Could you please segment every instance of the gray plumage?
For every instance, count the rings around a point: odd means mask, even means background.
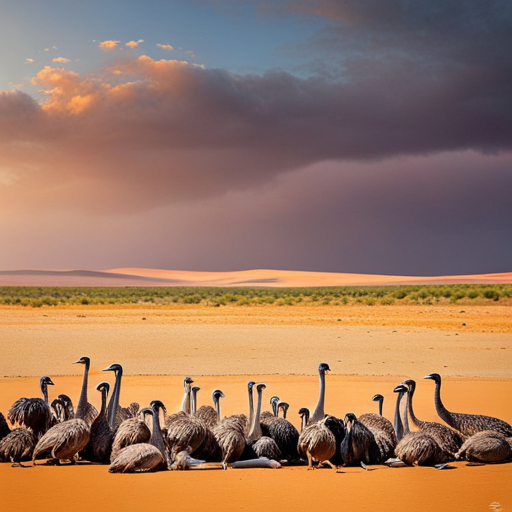
[[[218,422],[220,421],[221,417],[220,398],[225,396],[223,392],[217,389],[213,391],[212,396],[215,407],[209,406],[204,406],[200,407],[195,414],[196,417],[201,419],[209,429],[213,429]],[[193,409],[195,408],[196,396],[197,392],[192,394]]]
[[[211,406],[202,405],[198,410],[196,414],[196,417],[200,418],[209,428],[213,428],[217,423],[217,413],[215,409]]]
[[[41,458],[49,458],[59,460],[66,459],[73,460],[75,455],[87,445],[90,437],[90,429],[86,422],[80,419],[75,418],[59,424],[55,425],[48,430],[38,442],[33,452],[32,461]]]
[[[397,443],[396,433],[393,424],[386,418],[382,414],[384,397],[377,393],[372,399],[372,401],[377,401],[379,405],[379,413],[367,413],[358,417],[358,421],[363,425],[370,430],[373,435],[378,448],[380,456],[379,456],[381,463],[389,458],[394,456],[394,449]]]
[[[166,470],[168,466],[168,462],[166,454],[159,421],[159,409],[166,410],[161,401],[152,401],[151,406],[153,414],[153,429],[151,436],[150,443],[141,443],[129,446],[121,450],[111,464],[109,468],[109,472],[114,473],[127,473],[149,472]]]
[[[335,454],[329,459],[331,463],[335,466],[339,466],[343,464],[343,459],[341,455],[341,444],[345,438],[346,432],[344,421],[336,417],[329,415],[325,422],[325,426],[331,431],[335,438],[336,442],[336,447]]]
[[[368,464],[376,464],[384,462],[373,434],[365,425],[358,421],[356,416],[352,413],[348,413],[345,417],[346,434],[341,444],[340,450],[344,465],[349,466],[360,465],[361,463]]]
[[[512,426],[508,423],[498,418],[482,415],[467,414],[450,412],[445,407],[440,397],[441,387],[441,376],[435,372],[423,378],[434,380],[436,384],[435,389],[435,404],[436,410],[440,418],[453,428],[460,432],[465,436],[471,436],[479,432],[487,430],[492,430],[500,433],[506,437],[512,437]]]
[[[120,451],[124,448],[133,444],[148,443],[151,437],[151,432],[144,420],[138,417],[136,418],[129,418],[123,421],[115,433],[112,445],[111,456],[110,455],[111,461],[115,459]]]
[[[369,413],[359,416],[358,421],[367,428],[373,435],[380,454],[380,461],[382,462],[394,456],[394,449],[397,443],[397,440],[393,424],[386,418],[377,414]]]
[[[64,421],[66,421],[75,417],[75,413],[72,400],[71,399],[68,395],[63,394],[59,394],[58,397],[63,403],[64,409]]]
[[[290,461],[294,461],[298,459],[298,453],[297,448],[299,437],[299,433],[293,424],[284,418],[284,411],[288,408],[288,404],[284,402],[279,402],[277,406],[278,410],[283,409],[283,417],[275,417],[266,423],[261,422],[263,434],[272,438],[278,446],[281,453],[281,458]],[[276,457],[268,457],[272,459]]]
[[[159,449],[152,445],[147,443],[138,443],[140,444],[131,445],[124,448],[118,453],[116,457],[111,463],[108,471],[111,473],[130,473],[149,472],[165,470],[167,466],[163,456]]]
[[[177,454],[186,449],[190,454],[198,449],[204,441],[206,434],[206,426],[202,420],[186,413],[183,413],[172,421],[167,423],[166,433],[165,435],[167,447],[171,461],[173,463]]]
[[[456,459],[476,462],[493,463],[508,461],[512,459],[512,447],[505,436],[495,431],[481,431],[468,438],[464,443],[456,455]]]
[[[408,379],[402,383],[408,387],[406,412],[408,421],[412,421],[412,429],[409,425],[411,431],[416,429],[429,434],[435,439],[443,451],[447,452],[450,456],[452,460],[462,445],[465,439],[463,435],[454,429],[439,423],[422,421],[415,416],[412,403],[416,384],[414,380]]]
[[[61,422],[66,421],[65,413],[65,409],[63,401],[59,398],[57,398],[52,401],[50,405],[50,409],[52,414],[52,426],[56,424]]]
[[[281,451],[275,440],[271,437],[263,433],[263,424],[260,420],[262,401],[262,391],[266,388],[265,384],[261,383],[256,385],[258,397],[256,412],[250,411],[250,416],[253,416],[253,422],[246,439],[246,444],[250,446],[257,457],[266,457],[272,459],[280,460],[282,457]],[[277,420],[277,418],[273,416],[273,420]]]
[[[396,457],[408,465],[429,466],[433,466],[437,464],[448,462],[451,457],[442,449],[434,438],[426,432],[421,431],[419,432],[413,432],[406,435],[399,441],[395,449],[395,453]]]
[[[198,448],[191,454],[191,457],[209,462],[220,462],[222,459],[222,451],[216,438],[213,431],[219,420],[221,415],[220,402],[220,398],[225,396],[222,391],[217,389],[213,391],[212,396],[215,407],[207,406],[203,406],[197,411],[195,415],[198,420],[203,422],[205,429],[205,434],[202,442]],[[192,388],[192,411],[195,412],[196,406],[197,391],[193,391],[197,388]]]
[[[403,397],[407,392],[407,387],[402,384],[397,385],[393,392],[398,393],[395,407],[394,426],[395,433],[396,435],[397,443],[402,439],[405,434],[404,431],[404,426],[402,421],[400,408],[401,406],[401,402]]]
[[[80,398],[77,407],[75,417],[84,420],[90,427],[98,415],[97,409],[93,405],[88,402],[88,377],[90,365],[90,358],[84,356],[72,364],[84,364],[84,371],[83,380]]]
[[[263,423],[265,423],[275,418],[276,416],[272,412],[268,411],[263,411],[260,416],[260,421]]]
[[[174,422],[178,420],[180,420],[184,418],[188,418],[190,415],[187,413],[183,411],[179,411],[170,415],[166,416],[165,423],[166,428],[169,428],[172,424]]]
[[[130,418],[136,418],[139,410],[139,404],[134,402],[128,407],[122,407],[120,404],[120,395],[123,372],[123,367],[119,364],[112,364],[112,365],[102,370],[105,371],[114,371],[115,375],[115,382],[114,389],[111,395],[107,410],[107,418],[111,427],[115,430],[120,426],[123,421]]]
[[[16,428],[0,441],[0,462],[15,462],[28,461],[32,459],[32,455],[37,442],[37,439],[31,429],[25,428]]]
[[[373,431],[376,429],[383,431],[390,439],[391,443],[395,446],[397,442],[395,429],[391,421],[384,417],[382,413],[383,411],[383,405],[384,397],[379,394],[375,394],[371,401],[377,401],[378,403],[379,413],[369,413],[363,414],[358,417],[358,421]]]
[[[205,425],[205,436],[202,443],[195,451],[191,453],[191,456],[197,459],[203,460],[207,462],[220,462],[222,459],[222,450],[212,430]]]
[[[298,456],[297,448],[299,439],[299,432],[290,422],[283,418],[276,418],[277,421],[272,422],[268,427],[268,436],[272,438],[278,446],[281,453],[281,457],[289,461],[297,460]],[[278,460],[274,457],[268,457]]]
[[[90,440],[84,451],[83,457],[92,461],[106,464],[110,462],[114,434],[107,420],[106,413],[107,398],[110,387],[108,382],[102,382],[97,385],[96,389],[101,392],[101,408],[99,413],[91,426]]]
[[[258,458],[265,457],[269,459],[277,460],[277,461],[283,458],[282,453],[277,443],[273,438],[266,436],[262,436],[252,444],[252,448],[258,457]]]
[[[52,414],[48,402],[48,396],[47,385],[53,385],[52,381],[49,377],[45,376],[40,379],[40,387],[44,398],[20,398],[11,406],[8,412],[8,419],[12,425],[16,424],[27,427],[32,429],[36,436],[39,437],[47,431],[52,424]]]
[[[245,434],[247,430],[248,423],[247,418],[244,414],[240,414],[227,417],[217,423],[213,430],[213,434],[221,451],[223,468],[227,468],[227,464],[239,460],[246,449],[247,445]],[[249,397],[250,409],[252,404],[252,384],[249,390]]]
[[[235,414],[227,417],[223,419],[232,422],[236,422],[244,432],[247,432],[248,428],[250,427],[247,416],[243,413],[239,414]]]
[[[393,390],[398,393],[395,415],[395,424],[399,419],[403,429],[403,435],[395,448],[395,456],[406,464],[413,465],[434,465],[447,462],[452,459],[452,455],[448,452],[442,449],[438,442],[431,435],[425,431],[410,432],[409,423],[409,416],[406,407],[403,419],[403,423],[400,417],[400,401],[403,395],[408,393],[408,386],[402,383]]]
[[[328,416],[324,419],[306,426],[299,437],[298,446],[298,450],[299,454],[305,454],[308,459],[308,469],[313,469],[313,459],[319,461],[320,463],[327,462],[332,458],[336,450],[336,441],[332,432],[326,427],[325,422]]]
[[[236,419],[225,418],[214,428],[213,433],[222,451],[222,460],[225,468],[227,467],[227,463],[234,462],[240,459],[246,444],[244,428],[241,422]]]
[[[298,413],[300,415],[301,419],[301,434],[309,423],[310,410],[306,408],[301,408]]]
[[[92,404],[88,403],[84,406],[83,412],[82,412],[77,409],[77,411],[75,417],[81,419],[83,419],[88,425],[92,425],[92,424],[98,415],[98,410]]]

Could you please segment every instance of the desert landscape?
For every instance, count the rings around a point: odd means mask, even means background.
[[[512,325],[509,306],[493,303],[484,305],[334,306],[229,306],[218,308],[195,305],[158,306],[138,305],[43,307],[1,306],[2,357],[0,361],[0,411],[5,412],[19,396],[39,396],[39,376],[50,375],[56,385],[50,388],[50,399],[65,392],[77,403],[82,380],[80,369],[70,363],[87,354],[92,360],[88,399],[99,408],[100,396],[93,386],[103,380],[112,380],[112,375],[100,370],[115,362],[124,366],[121,403],[136,401],[145,406],[153,399],[163,400],[169,412],[179,410],[183,392],[182,378],[190,374],[199,388],[199,405],[211,403],[211,391],[219,387],[226,395],[222,402],[222,415],[247,412],[246,385],[249,380],[265,382],[264,409],[269,409],[268,400],[273,394],[290,403],[289,420],[300,428],[299,408],[314,408],[318,395],[317,364],[327,361],[332,371],[327,377],[326,411],[337,416],[378,411],[371,397],[378,392],[384,396],[384,415],[392,420],[395,400],[394,387],[406,377],[417,381],[415,412],[421,420],[439,421],[434,406],[434,384],[422,377],[436,371],[443,376],[443,399],[449,410],[495,416],[512,423]],[[305,466],[270,469],[171,472],[137,475],[110,475],[105,466],[83,462],[71,467],[12,468],[8,463],[0,465],[3,502],[7,510],[23,504],[47,510],[60,501],[75,510],[108,510],[113,506],[134,510],[146,506],[148,497],[158,506],[192,510],[213,510],[308,509],[320,506],[392,511],[398,508],[469,510],[508,510],[512,505],[509,483],[512,469],[510,464],[472,466],[465,462],[450,463],[450,469],[370,467],[368,472],[360,468],[321,469],[309,472]]]
[[[1,3],[0,32],[7,43],[0,57],[0,461],[0,502],[0,512],[71,510],[75,512],[163,510],[180,511],[400,511],[512,512],[512,259],[512,114],[511,106],[512,2],[337,0],[100,1],[78,2],[26,0]],[[125,416],[146,415],[154,426],[164,403],[169,416],[186,407],[188,394],[198,386],[198,408],[221,396],[222,416],[248,414],[251,385],[268,414],[275,396],[289,405],[287,422],[268,420],[290,432],[295,447],[304,407],[314,413],[303,439],[313,430],[327,442],[302,449],[309,460],[323,458],[339,467],[309,468],[294,450],[285,451],[239,421],[237,435],[210,410],[214,434],[186,410],[174,417],[197,425],[199,449],[186,437],[138,424],[152,445],[130,447],[111,463],[112,436]],[[423,466],[396,446],[393,426],[377,414],[376,393],[383,396],[383,416],[393,421],[398,393],[414,394],[414,410],[419,420],[436,423],[405,440],[439,452]],[[474,464],[461,460],[462,439],[445,425],[438,413],[469,435],[491,428],[485,439],[500,445],[499,463]],[[271,458],[284,462],[252,461],[252,468],[218,467],[231,453],[222,442],[222,428],[239,441],[233,459],[257,453],[257,441],[272,446]],[[157,463],[159,471],[135,474],[114,473],[126,453]],[[197,456],[210,440],[213,467],[176,471],[188,450]],[[364,462],[350,443],[363,429],[365,412],[383,427],[367,433]],[[36,436],[73,433],[82,446],[68,441],[38,452]],[[86,444],[96,417],[105,437],[94,428],[93,443],[106,439],[102,455]],[[25,458],[5,447],[18,438],[28,439]],[[44,418],[35,436],[27,429],[39,404]],[[451,412],[479,415],[478,420],[443,412],[439,400],[439,375],[444,403]],[[114,397],[106,415],[94,413],[107,399]],[[3,415],[23,429],[12,434]]]

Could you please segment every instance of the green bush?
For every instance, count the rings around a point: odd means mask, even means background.
[[[151,304],[160,305],[181,304],[195,306],[202,304],[206,306],[268,304],[292,305],[297,304],[311,304],[320,307],[324,305],[374,304],[413,303],[429,304],[448,300],[455,302],[480,298],[485,301],[496,301],[512,298],[512,285],[402,285],[394,286],[283,288],[228,288],[206,287],[6,287],[0,287],[0,305],[21,305],[27,307],[49,307],[61,305],[76,305],[83,306],[96,305]]]

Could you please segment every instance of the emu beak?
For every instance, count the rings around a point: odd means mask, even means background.
[[[111,366],[108,367],[102,370],[103,371],[112,371],[112,370]]]
[[[425,379],[434,379],[431,377],[433,376],[429,374],[429,375],[422,377]]]
[[[73,364],[78,364],[82,361],[78,360],[73,362],[71,363]]]

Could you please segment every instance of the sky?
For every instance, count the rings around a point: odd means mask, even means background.
[[[512,5],[504,0],[441,0],[224,0],[119,0],[75,2],[64,0],[0,0],[0,269],[103,269],[131,267],[211,271],[243,270],[252,268],[406,275],[437,275],[512,272]]]

